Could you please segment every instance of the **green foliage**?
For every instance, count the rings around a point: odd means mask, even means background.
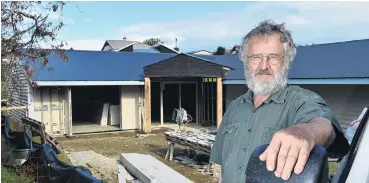
[[[218,46],[217,50],[212,54],[217,55],[224,55],[226,50],[225,51],[225,47]]]
[[[161,44],[165,43],[158,38],[149,38],[151,39],[147,39],[142,42],[151,46],[156,45],[154,44],[161,43]]]
[[[14,169],[3,167],[1,167],[1,182],[6,183],[33,183],[34,181],[31,177],[23,176],[17,173]]]

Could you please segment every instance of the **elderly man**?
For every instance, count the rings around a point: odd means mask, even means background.
[[[243,95],[232,101],[225,113],[214,142],[211,155],[211,161],[221,165],[221,170],[219,182],[232,183],[244,183],[246,178],[245,172],[249,157],[256,147],[263,144],[269,144],[263,154],[259,157],[261,161],[266,161],[267,169],[274,172],[275,176],[279,177],[284,180],[288,180],[292,173],[298,174],[302,172],[312,149],[317,145],[325,146],[331,156],[342,157],[348,152],[349,146],[340,126],[331,110],[327,107],[326,103],[320,96],[313,92],[297,86],[291,86],[287,84],[289,69],[297,51],[289,31],[285,29],[284,24],[277,24],[271,21],[264,21],[246,35],[241,46],[240,57],[244,64],[245,76],[249,90]]]

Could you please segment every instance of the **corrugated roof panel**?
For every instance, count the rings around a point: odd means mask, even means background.
[[[297,48],[297,54],[289,73],[289,79],[318,79],[341,78],[369,78],[369,39],[363,39],[365,40],[360,40],[344,42],[305,46],[301,46]],[[231,55],[211,55],[207,56],[203,55],[198,55],[196,56],[205,58],[209,60],[213,59],[213,61],[219,64],[228,65],[236,70],[230,70],[225,79],[244,79],[243,65],[237,54],[233,54]]]
[[[364,40],[360,40],[344,42],[324,44],[307,46],[298,47],[296,57],[289,74],[289,78],[307,78],[352,78],[369,77],[369,39]]]
[[[146,50],[136,50],[136,52],[114,52],[92,51],[66,51],[69,57],[70,61],[66,62],[62,60],[57,56],[50,56],[48,66],[54,67],[54,71],[48,73],[47,68],[42,70],[36,70],[35,80],[54,81],[72,81],[76,80],[81,81],[135,81],[144,79],[143,71],[143,67],[163,60],[177,55],[178,54],[156,53],[147,53]],[[289,74],[289,79],[307,79],[352,78],[369,78],[369,39],[363,40],[297,47],[297,55]],[[229,71],[224,79],[233,80],[244,80],[244,70],[243,65],[236,53],[231,55],[193,55],[205,59],[215,63],[228,66],[234,69]]]
[[[42,69],[37,69],[35,75],[31,80],[38,81],[135,81],[144,79],[143,70],[144,65],[145,66],[174,56],[178,54],[148,53],[121,52],[86,51],[66,51],[69,58],[69,62],[62,60],[58,55],[49,55],[49,62],[46,68]],[[54,71],[48,72],[48,67],[54,68]],[[36,68],[40,68],[39,64]]]

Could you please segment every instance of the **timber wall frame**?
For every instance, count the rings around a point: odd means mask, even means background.
[[[160,78],[165,78],[174,80],[178,80],[182,78],[205,78],[210,77],[217,78],[216,81],[217,90],[216,91],[217,96],[216,103],[216,123],[218,128],[222,120],[223,112],[223,88],[222,79],[225,73],[231,69],[231,68],[202,59],[184,54],[179,54],[179,55],[164,60],[144,67],[144,73],[145,77],[144,82],[145,89],[144,94],[144,98],[145,117],[143,127],[143,131],[147,133],[151,132],[151,122],[152,124],[151,115],[151,81]]]

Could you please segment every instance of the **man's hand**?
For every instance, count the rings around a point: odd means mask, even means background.
[[[267,167],[269,171],[275,171],[275,175],[282,178],[284,180],[288,180],[292,173],[292,169],[296,174],[300,174],[303,170],[309,157],[310,153],[316,144],[322,146],[326,148],[330,146],[330,145],[336,137],[336,135],[331,122],[327,119],[322,117],[318,117],[306,123],[300,123],[285,129],[279,131],[275,133],[268,147],[259,157],[261,161],[266,161]]]
[[[296,174],[300,174],[303,170],[305,166],[311,151],[316,144],[314,137],[310,132],[303,127],[297,125],[282,130],[277,132],[273,137],[269,145],[265,151],[259,157],[261,161],[266,161],[267,169],[270,171],[275,171],[275,175],[282,178],[284,180],[288,180],[292,173],[292,169]]]

